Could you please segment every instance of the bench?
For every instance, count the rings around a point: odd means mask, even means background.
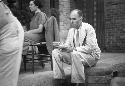
[[[102,58],[101,56],[102,59],[98,61],[98,62],[95,67],[88,68],[87,67],[85,71],[86,75],[86,86],[110,86],[110,82],[112,78],[113,79],[115,77],[124,77],[125,75],[125,57],[123,56],[121,57],[116,54],[114,54],[114,55],[108,58],[109,57],[103,57],[103,54],[102,56],[101,54]]]

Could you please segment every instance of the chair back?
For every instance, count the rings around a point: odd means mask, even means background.
[[[60,41],[59,32],[59,28],[56,18],[53,16],[51,16],[47,21],[45,25],[45,37],[47,49],[50,55],[52,54],[53,47],[53,43],[54,41],[59,42]]]

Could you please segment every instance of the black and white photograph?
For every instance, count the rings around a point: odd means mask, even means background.
[[[125,84],[125,0],[0,0],[0,86],[124,86]]]

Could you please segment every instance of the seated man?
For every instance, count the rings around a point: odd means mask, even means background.
[[[71,82],[77,84],[75,85],[79,86],[81,82],[82,85],[85,81],[84,66],[86,66],[90,67],[96,64],[99,59],[100,59],[100,55],[101,51],[99,47],[98,46],[96,36],[96,34],[94,29],[90,24],[83,22],[82,23],[83,15],[81,11],[81,10],[76,9],[72,11],[71,12],[70,16],[71,28],[69,30],[66,42],[62,45],[60,45],[59,44],[58,49],[54,49],[52,52],[53,66],[54,79],[58,81],[62,80],[60,79],[65,79],[65,74],[62,66],[62,62],[68,63],[71,64]]]

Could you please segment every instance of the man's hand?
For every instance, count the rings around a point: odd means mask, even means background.
[[[71,53],[69,52],[73,52],[74,48],[70,47],[68,47],[66,52]]]
[[[53,42],[53,46],[56,48],[58,48],[60,44],[60,42]]]
[[[58,48],[60,50],[63,52],[68,52],[66,53],[74,52],[72,51],[77,49],[74,48],[69,46],[63,45],[59,45]]]
[[[71,47],[65,47],[67,48],[62,48],[61,51],[63,52],[67,52],[68,53],[73,52],[74,49]]]

